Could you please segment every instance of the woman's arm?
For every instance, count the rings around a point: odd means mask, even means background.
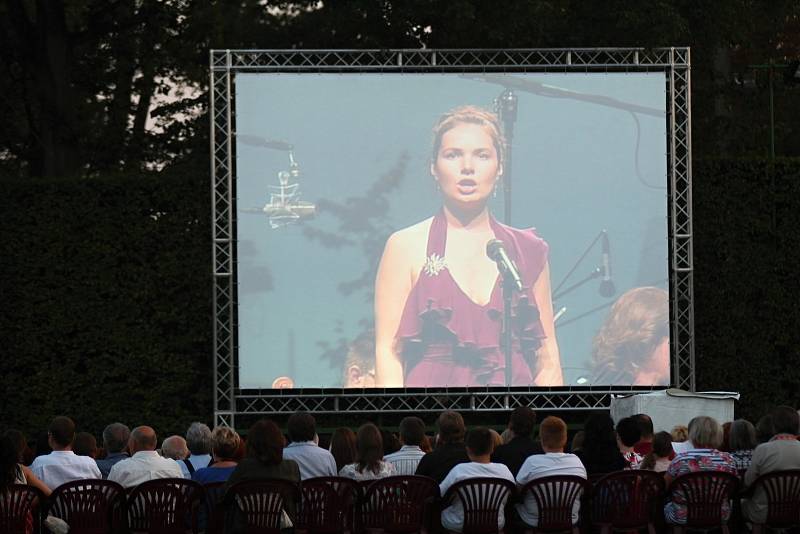
[[[555,329],[549,270],[549,263],[546,263],[533,288],[535,300],[540,313],[540,318],[546,337],[537,353],[538,368],[534,380],[534,384],[540,386],[558,386],[563,385],[563,378],[559,351],[555,333]]]
[[[51,493],[50,488],[46,485],[37,477],[34,474],[30,468],[21,464],[19,464],[24,474],[27,481],[28,485],[35,487],[43,493],[45,497],[49,497]]]

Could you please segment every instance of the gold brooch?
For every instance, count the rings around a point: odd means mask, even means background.
[[[441,271],[447,267],[444,257],[441,257],[434,253],[428,257],[424,265],[423,269],[426,274],[430,276],[436,276]]]

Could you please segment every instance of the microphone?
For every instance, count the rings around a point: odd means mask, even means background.
[[[603,229],[602,234],[601,249],[602,247],[602,265],[601,263],[602,280],[599,287],[599,291],[600,295],[607,298],[613,296],[616,290],[613,282],[611,278],[610,245],[607,231]]]
[[[516,266],[506,253],[503,242],[494,238],[488,242],[486,248],[487,256],[491,259],[496,262],[497,266],[505,281],[514,287],[517,291],[522,292],[523,286],[519,273]]]

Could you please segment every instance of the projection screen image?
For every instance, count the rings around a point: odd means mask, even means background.
[[[237,74],[235,112],[238,344],[239,388],[344,388],[606,385],[667,386],[670,382],[668,267],[666,80],[664,73],[376,74]]]

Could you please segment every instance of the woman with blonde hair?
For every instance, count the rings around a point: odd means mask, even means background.
[[[236,431],[227,427],[216,427],[211,434],[212,450],[213,463],[207,467],[196,470],[192,475],[192,479],[202,484],[206,484],[214,482],[226,482],[238,464],[236,459],[241,439]]]

